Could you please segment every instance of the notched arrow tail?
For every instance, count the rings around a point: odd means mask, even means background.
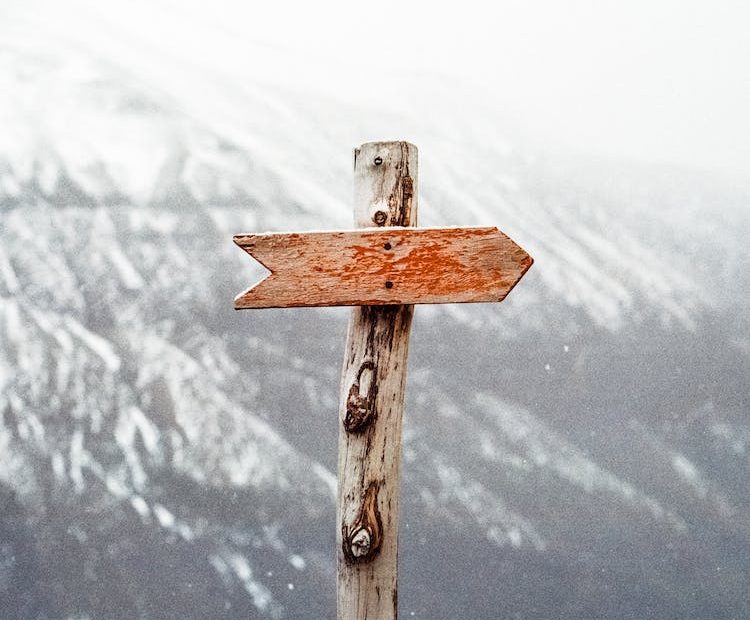
[[[269,272],[263,278],[247,289],[239,294],[234,299],[234,307],[236,310],[263,307],[257,304],[264,297],[263,293],[266,288],[269,288],[270,282],[274,275],[274,270],[270,265],[269,257],[264,256],[262,244],[257,243],[262,240],[262,235],[250,235],[237,235],[233,236],[234,243],[243,250],[254,260],[262,266]]]

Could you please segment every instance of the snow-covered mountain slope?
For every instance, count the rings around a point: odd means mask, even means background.
[[[748,614],[750,531],[748,384],[748,193],[704,175],[566,158],[505,138],[496,110],[446,85],[424,85],[430,116],[417,98],[383,111],[265,75],[251,80],[185,50],[155,53],[152,33],[135,47],[131,26],[92,16],[96,36],[76,43],[50,31],[43,51],[6,36],[0,51],[0,106],[0,507],[0,609],[7,618],[331,617],[333,601],[336,404],[345,309],[234,313],[231,298],[259,272],[230,241],[239,231],[344,227],[350,223],[350,151],[356,143],[398,130],[420,147],[420,216],[422,224],[497,224],[534,255],[537,264],[503,306],[418,307],[413,336],[403,467],[402,613],[437,618],[495,618],[501,606],[512,617],[742,617]]]
[[[80,55],[28,57],[6,49],[2,54],[2,90],[15,96],[3,99],[0,117],[6,130],[0,139],[0,204],[9,206],[42,198],[52,203],[81,206],[104,205],[245,207],[246,216],[227,219],[228,230],[288,227],[291,213],[300,227],[346,227],[349,222],[349,144],[336,138],[353,131],[346,123],[336,133],[335,103],[329,105],[328,120],[317,117],[325,103],[269,86],[233,94],[232,104],[256,122],[218,127],[213,116],[197,117],[184,112],[173,98],[138,85],[137,78]],[[616,327],[647,312],[658,312],[663,319],[690,326],[700,311],[713,308],[735,293],[727,285],[744,279],[745,248],[735,240],[736,229],[748,227],[744,212],[746,194],[713,191],[688,175],[670,171],[644,179],[628,169],[598,173],[596,183],[586,183],[582,164],[550,162],[537,154],[512,148],[505,141],[488,144],[481,128],[492,126],[492,116],[459,118],[448,108],[446,115],[455,125],[425,141],[421,156],[422,223],[426,224],[498,224],[525,245],[547,267],[536,275],[537,290],[585,311],[599,326]],[[430,132],[425,118],[407,116],[399,124],[410,127],[416,137]],[[326,131],[313,131],[318,123],[325,123]],[[696,265],[693,256],[706,257]]]

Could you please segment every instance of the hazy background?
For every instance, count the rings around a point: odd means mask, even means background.
[[[0,33],[28,45],[58,37],[101,53],[146,54],[159,50],[176,62],[189,63],[195,72],[209,65],[237,77],[260,77],[371,106],[372,114],[381,108],[398,109],[419,93],[423,81],[453,80],[455,90],[471,85],[516,126],[532,134],[546,148],[562,148],[653,163],[678,163],[746,176],[750,152],[750,40],[747,36],[750,11],[746,2],[685,0],[586,1],[404,2],[385,0],[376,3],[326,2],[306,3],[283,0],[262,5],[237,1],[104,3],[5,1]],[[107,34],[108,27],[127,30],[142,49],[123,50]],[[420,98],[419,106],[429,110],[429,103]],[[222,32],[220,39],[201,33]],[[100,18],[92,23],[86,17],[92,14]]]
[[[750,213],[747,8],[741,3],[647,2],[363,3],[87,2],[4,2],[0,8],[0,615],[3,619],[334,618],[337,401],[347,308],[234,312],[231,301],[260,271],[230,240],[238,232],[350,227],[352,147],[368,140],[407,139],[419,146],[420,225],[497,225],[535,257],[535,265],[503,304],[419,306],[414,316],[404,428],[399,606],[402,617],[492,619],[737,619],[750,617],[750,315]]]

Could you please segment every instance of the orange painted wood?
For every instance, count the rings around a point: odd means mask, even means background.
[[[272,274],[235,298],[235,309],[307,306],[360,306],[369,305],[471,302],[495,302],[503,300],[532,264],[533,260],[524,250],[495,227],[453,228],[414,228],[391,227],[344,231],[235,235],[235,243],[267,268]]]

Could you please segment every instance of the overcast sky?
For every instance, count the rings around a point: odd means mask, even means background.
[[[467,0],[451,3],[380,0],[373,2],[308,3],[293,9],[290,2],[277,2],[264,11],[264,19],[256,22],[257,36],[308,51],[339,57],[351,55],[376,65],[402,66],[439,74],[457,75],[486,85],[505,109],[520,123],[540,134],[578,148],[645,161],[667,161],[746,173],[750,156],[750,2],[715,0],[507,0],[503,1]]]
[[[376,103],[382,97],[390,98],[413,77],[457,79],[456,84],[473,83],[488,91],[503,116],[540,139],[560,147],[647,162],[680,163],[748,176],[750,149],[750,1],[649,0],[500,0],[465,0],[455,3],[434,2],[321,0],[315,2],[215,0],[208,2],[189,0],[136,1],[119,4],[73,0],[65,2],[4,0],[0,15],[0,36],[19,29],[13,17],[24,13],[26,28],[43,38],[47,26],[86,39],[84,12],[108,12],[117,22],[131,22],[133,29],[172,41],[176,52],[200,44],[202,31],[210,23],[227,31],[227,37],[265,45],[267,52],[296,58],[298,82],[346,97],[348,90]]]

